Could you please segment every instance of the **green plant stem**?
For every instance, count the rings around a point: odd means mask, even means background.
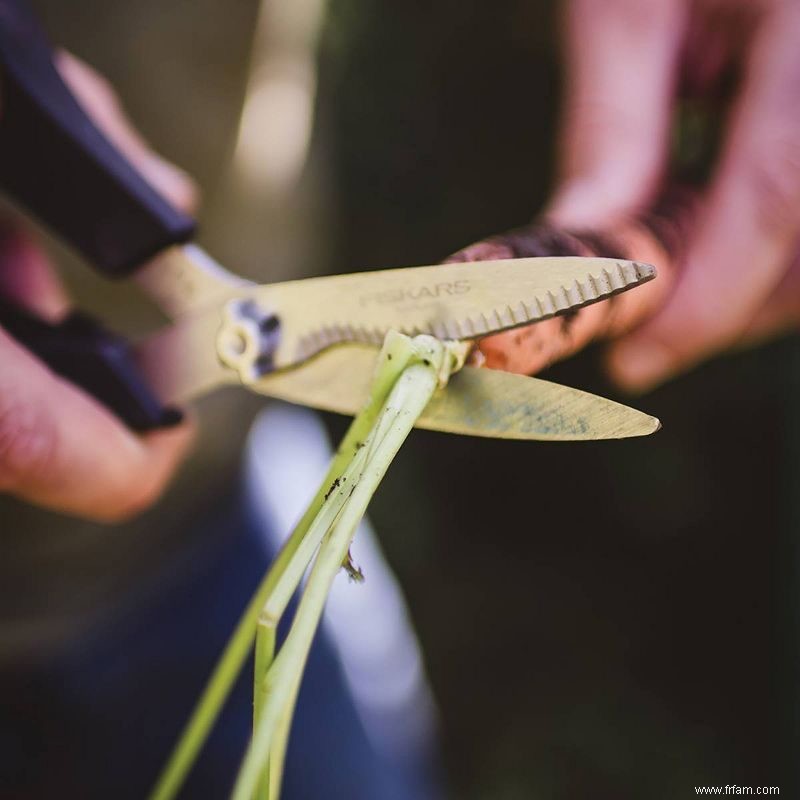
[[[360,449],[396,380],[416,353],[406,337],[390,332],[379,357],[375,380],[366,406],[354,420],[336,453],[319,490],[257,589],[230,638],[150,796],[150,800],[172,800],[177,794],[208,735],[251,647],[258,619],[267,601],[278,587],[280,599],[290,597],[311,559],[317,547],[301,547],[312,524],[325,503],[329,488],[342,473]],[[291,571],[291,580],[281,581],[287,570]]]
[[[275,729],[269,753],[270,768],[269,773],[269,791],[268,800],[278,800],[281,787],[286,753],[294,709],[303,673],[298,673],[290,697]]]
[[[261,582],[236,627],[202,694],[150,796],[150,800],[172,800],[179,790],[223,705],[251,647],[257,623],[267,601],[274,595],[281,600],[274,605],[284,609],[313,556],[316,548],[311,546],[306,537],[318,513],[325,503],[325,496],[346,459],[343,451],[336,456],[321,488]],[[342,503],[346,495],[343,490],[328,498],[334,501],[331,506]],[[280,615],[273,609],[272,614],[275,625]],[[352,436],[354,452],[358,436]],[[292,580],[283,579],[287,573]]]
[[[330,587],[346,556],[353,536],[370,500],[393,458],[427,404],[436,388],[446,351],[437,341],[439,358],[428,358],[425,363],[414,363],[406,367],[396,382],[375,427],[365,443],[368,455],[363,471],[358,478],[353,465],[345,471],[352,493],[331,531],[323,540],[301,599],[289,634],[267,674],[267,695],[262,708],[260,720],[239,772],[232,796],[234,800],[251,800],[264,762],[268,759],[274,736],[292,698],[294,685],[303,671]]]
[[[276,637],[276,624],[270,619],[264,619],[263,614],[259,619],[256,627],[253,687],[253,731],[257,729],[261,714],[264,696],[260,689],[264,682],[269,668],[274,660]],[[270,765],[268,760],[262,772],[262,777],[256,795],[257,800],[269,800]]]
[[[276,629],[272,621],[259,618],[256,629],[255,648],[254,681],[254,728],[260,713],[263,694],[258,690],[274,658],[276,633]]]

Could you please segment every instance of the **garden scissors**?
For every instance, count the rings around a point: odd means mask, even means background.
[[[323,409],[355,414],[366,397],[376,351],[389,329],[466,341],[564,313],[641,284],[656,275],[649,265],[615,259],[565,257],[495,261],[375,271],[259,286],[228,272],[191,242],[195,221],[167,203],[96,128],[56,72],[49,43],[22,0],[0,0],[0,56],[3,68],[0,125],[0,187],[109,278],[134,278],[164,311],[171,323],[134,346],[78,313],[53,326],[0,300],[0,325],[56,371],[99,399],[136,431],[173,424],[181,415],[173,408],[224,384],[237,383],[264,394]],[[659,426],[654,418],[604,399],[545,381],[466,367],[433,402],[418,423],[423,427],[476,435],[529,439],[614,438],[651,433]]]

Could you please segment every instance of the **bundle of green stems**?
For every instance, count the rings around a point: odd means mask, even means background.
[[[349,549],[356,529],[391,462],[437,388],[443,387],[451,374],[462,366],[468,349],[464,343],[444,342],[429,336],[409,337],[390,331],[379,354],[370,397],[349,428],[318,491],[262,581],[236,627],[151,794],[151,800],[169,800],[176,796],[214,723],[250,651],[254,647],[253,734],[239,770],[232,793],[233,800],[277,800],[280,793],[283,766],[294,709],[307,658],[334,578],[349,561]],[[276,632],[278,623],[307,573],[307,577],[287,636],[276,653]]]

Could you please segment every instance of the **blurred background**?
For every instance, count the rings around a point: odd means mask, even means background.
[[[792,339],[719,360],[634,403],[663,420],[663,431],[644,441],[538,445],[459,438],[419,431],[405,444],[369,512],[381,544],[405,596],[427,665],[450,796],[474,800],[532,798],[673,798],[689,796],[697,784],[779,785],[787,797],[797,785],[798,689],[800,470],[800,348]],[[552,182],[560,83],[556,0],[473,0],[390,3],[373,0],[136,0],[34,0],[51,36],[108,77],[146,139],[196,178],[202,190],[200,242],[225,265],[261,282],[368,268],[433,263],[471,240],[527,222],[544,203]],[[138,602],[180,562],[187,534],[237,479],[248,427],[264,399],[226,390],[199,403],[201,440],[168,497],[137,521],[111,529],[52,515],[0,499],[0,656],[22,666],[99,625],[112,610]],[[122,330],[134,333],[154,323],[154,313],[122,287],[106,285],[53,245],[80,302]],[[550,369],[544,377],[611,397],[619,397],[603,377],[596,351]],[[344,431],[345,419],[325,418],[334,439]]]

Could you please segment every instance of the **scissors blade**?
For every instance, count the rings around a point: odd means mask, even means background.
[[[163,268],[147,274],[147,288],[173,317],[173,324],[138,344],[137,357],[142,372],[164,402],[183,403],[220,385],[239,382],[238,373],[223,364],[217,356],[218,339],[229,303],[246,301],[266,312],[277,314],[280,324],[277,348],[271,352],[272,369],[279,370],[297,366],[334,345],[357,342],[380,346],[388,330],[394,329],[411,336],[424,332],[445,339],[473,339],[571,311],[654,279],[656,269],[646,264],[616,259],[572,257],[530,258],[447,264],[331,276],[259,286],[220,278],[230,275],[219,266],[190,268],[203,252],[181,248],[181,257],[170,260],[172,273]]]
[[[309,279],[257,287],[248,295],[276,313],[281,322],[280,343],[273,359],[276,369],[299,364],[330,346],[347,342],[360,342],[380,346],[388,330],[394,329],[408,335],[429,334],[441,339],[474,339],[571,311],[655,278],[655,269],[649,265],[617,259],[560,257],[501,260],[394,269]]]
[[[451,378],[446,390],[436,394],[417,423],[417,427],[465,435],[522,440],[580,440],[615,439],[648,435],[659,429],[660,423],[656,418],[615,402],[578,390],[542,380],[493,370],[466,367]],[[312,359],[301,369],[271,374],[251,387],[256,391],[275,398],[324,410],[350,415],[355,414],[366,401],[375,366],[375,349],[360,345],[348,345],[328,350]]]
[[[173,319],[173,325],[143,342],[137,350],[140,367],[164,401],[184,402],[221,384],[235,382],[238,375],[217,359],[217,341],[229,303],[248,302],[266,315],[274,313],[281,324],[277,345],[270,352],[272,370],[298,365],[333,345],[356,341],[379,346],[390,329],[414,336],[423,332],[444,339],[472,339],[563,314],[654,279],[656,268],[638,262],[604,258],[561,257],[508,259],[373,271],[257,286],[235,278],[197,248],[183,247],[146,271],[141,282]]]

